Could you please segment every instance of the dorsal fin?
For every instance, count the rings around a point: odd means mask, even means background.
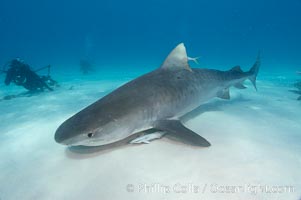
[[[236,66],[232,68],[231,71],[242,72],[243,72],[240,66]]]
[[[188,59],[186,51],[186,49],[183,43],[181,43],[175,48],[174,48],[168,56],[163,63],[161,67],[163,69],[173,70],[182,69],[186,69],[190,71],[192,71],[189,65],[188,64]]]

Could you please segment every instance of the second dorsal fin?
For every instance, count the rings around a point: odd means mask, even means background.
[[[239,72],[243,72],[240,66],[236,66],[232,68],[231,71]]]

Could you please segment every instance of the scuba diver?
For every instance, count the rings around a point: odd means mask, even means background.
[[[289,91],[299,95],[300,96],[296,99],[300,101],[301,101],[301,80],[297,81],[297,82],[293,84],[294,88],[295,88],[297,89],[293,89],[289,90]],[[295,72],[299,75],[301,75],[301,71],[299,71]]]
[[[87,74],[90,72],[94,71],[92,64],[87,60],[80,60],[80,71],[84,74],[86,75]]]
[[[10,62],[9,66],[10,66],[8,70],[4,70],[2,71],[6,73],[5,84],[8,85],[12,82],[19,86],[23,86],[23,87],[31,92],[41,92],[45,90],[43,89],[48,89],[49,91],[53,91],[53,88],[49,87],[51,86],[58,86],[57,82],[52,79],[49,74],[50,66],[45,67],[41,68],[40,69],[35,71],[31,70],[29,65],[24,63],[19,59],[14,59]],[[48,68],[48,75],[46,76],[40,76],[35,72],[45,68]]]

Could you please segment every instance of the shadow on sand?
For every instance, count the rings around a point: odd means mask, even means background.
[[[194,110],[187,114],[182,117],[181,120],[184,123],[202,114],[207,112],[218,111],[223,111],[223,108],[226,106],[233,105],[237,104],[251,101],[251,99],[244,98],[244,96],[242,95],[240,95],[235,98],[230,100],[226,100],[214,99],[214,100],[207,103],[203,104]]]

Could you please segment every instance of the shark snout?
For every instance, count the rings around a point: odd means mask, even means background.
[[[57,143],[61,144],[65,144],[66,139],[63,135],[59,130],[59,128],[55,133],[55,134],[54,138]]]
[[[66,126],[64,125],[66,124],[62,124],[56,131],[54,135],[54,140],[58,143],[63,145],[72,146],[80,145],[85,142],[84,138],[82,138],[80,134],[76,134],[78,133],[73,129],[71,127],[71,129]]]
[[[56,131],[54,137],[55,141],[60,144],[67,145],[71,145],[72,143],[72,138],[70,134],[68,134],[72,131],[67,129],[66,128],[63,123]]]
[[[67,138],[63,136],[65,135],[58,133],[60,132],[56,132],[55,135],[55,137],[54,138],[56,142],[63,145],[70,146],[74,145],[73,139],[71,138]]]

